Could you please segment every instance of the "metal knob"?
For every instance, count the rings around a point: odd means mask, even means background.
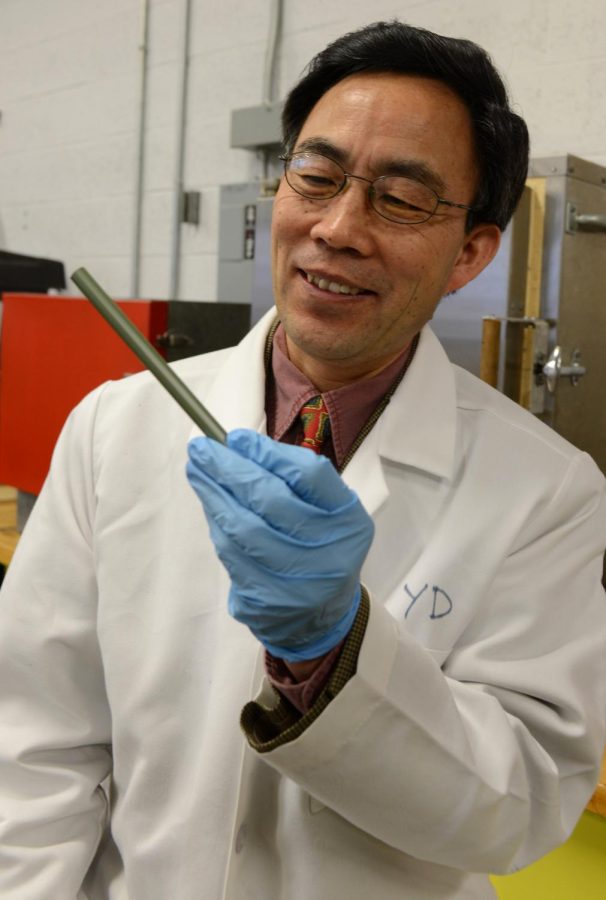
[[[550,393],[554,393],[556,388],[559,377],[569,377],[571,382],[572,386],[576,386],[580,378],[585,375],[587,371],[585,367],[580,364],[580,351],[576,350],[573,351],[570,365],[565,367],[562,363],[562,354],[560,346],[556,346],[542,369],[546,385]]]
[[[602,233],[606,233],[606,214],[600,213],[581,214],[577,212],[577,208],[574,204],[568,203],[566,209],[566,232],[573,233],[580,231],[585,232]]]
[[[193,346],[195,342],[190,336],[186,334],[169,330],[156,336],[155,342],[157,346],[168,348],[179,348]]]

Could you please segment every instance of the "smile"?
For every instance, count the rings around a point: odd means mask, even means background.
[[[344,284],[336,281],[301,270],[309,283],[314,285],[322,290],[326,290],[335,294],[342,294],[355,296],[363,292],[363,289]]]

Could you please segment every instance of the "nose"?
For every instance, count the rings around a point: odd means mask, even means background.
[[[318,203],[316,219],[310,230],[310,236],[332,248],[342,250],[348,250],[362,256],[367,256],[372,252],[373,240],[371,212],[368,194],[368,180],[355,176],[348,175],[344,187],[335,197]]]

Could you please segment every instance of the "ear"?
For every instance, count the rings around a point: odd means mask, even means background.
[[[492,260],[499,249],[501,238],[501,230],[495,224],[478,224],[465,236],[464,241],[456,260],[448,283],[447,292],[456,291],[475,278]]]

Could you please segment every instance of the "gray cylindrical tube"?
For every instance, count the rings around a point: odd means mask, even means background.
[[[224,444],[226,437],[226,432],[192,392],[167,364],[157,351],[131,322],[117,305],[106,293],[85,268],[80,268],[71,275],[72,280],[128,346],[152,373],[203,432],[209,437]]]

